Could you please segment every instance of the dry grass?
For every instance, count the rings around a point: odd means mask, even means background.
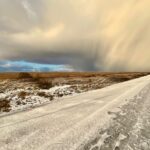
[[[150,72],[57,72],[43,73],[39,73],[33,72],[35,73],[0,73],[0,79],[18,79],[31,78],[35,79],[46,78],[74,78],[79,77],[83,78],[88,77],[100,77],[98,76],[103,77],[126,77],[130,79],[133,78],[144,76],[150,74]]]
[[[37,95],[41,97],[48,98],[50,99],[50,101],[54,99],[54,96],[52,95],[47,95],[47,93],[43,92],[38,92]]]
[[[25,79],[30,78],[28,79],[32,78],[31,74],[30,73],[22,72],[23,73],[19,73],[18,78],[21,79]]]
[[[11,111],[10,110],[10,106],[11,108],[10,103],[10,101],[6,99],[1,99],[0,102],[0,111],[7,112]]]
[[[18,98],[15,102],[16,106],[25,105],[29,102],[32,102],[32,99],[28,98],[31,96],[31,97],[36,94],[37,96],[41,97],[41,101],[46,98],[46,100],[51,101],[55,99],[56,98],[61,97],[72,94],[73,93],[80,93],[92,90],[104,88],[104,87],[117,83],[122,82],[136,78],[144,76],[150,74],[150,73],[142,72],[133,72],[108,73],[86,72],[67,72],[65,73],[62,72],[58,73],[0,73],[0,93],[7,93],[7,91],[16,91],[17,89],[21,89],[19,93],[17,92],[15,96],[18,96]],[[11,100],[14,95],[10,94],[10,98],[6,97],[5,99],[0,98],[0,111],[3,112],[8,112],[12,109],[10,105]],[[64,85],[70,85],[70,88],[64,91],[58,90],[56,90],[53,94],[44,91],[48,91],[47,90],[43,90],[43,91],[40,89],[49,89],[53,87],[54,86],[62,86]],[[10,80],[5,80],[5,79],[9,79]],[[34,99],[33,102],[34,104]]]
[[[22,99],[25,99],[28,94],[27,92],[23,91],[22,91],[18,93],[18,97]]]
[[[37,79],[36,82],[39,88],[42,89],[49,89],[53,87],[52,81],[48,79],[44,79],[46,78],[42,79],[44,78],[40,79]]]

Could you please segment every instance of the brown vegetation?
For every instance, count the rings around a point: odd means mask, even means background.
[[[23,91],[22,91],[18,93],[18,97],[22,99],[25,99],[28,94],[27,92]]]
[[[0,111],[7,112],[11,111],[10,110],[10,101],[6,99],[0,99]]]
[[[52,81],[48,79],[39,79],[37,80],[36,81],[36,82],[39,88],[42,89],[49,89],[53,87]]]
[[[102,77],[123,76],[128,76],[132,78],[140,77],[146,75],[150,74],[149,72],[56,72],[42,73],[44,72],[40,73],[33,72],[31,73],[0,73],[0,79],[11,79],[28,78],[38,79],[41,78],[68,78],[85,77],[83,78],[88,77],[98,77],[98,76]]]
[[[21,72],[23,73],[19,73],[18,78],[21,79],[32,78],[31,74],[26,72]]]
[[[104,88],[104,87],[117,83],[122,82],[150,74],[150,73],[117,73],[98,73],[90,72],[92,73],[82,72],[83,73],[79,72],[79,73],[75,72],[69,73],[71,72],[64,73],[60,72],[62,73],[0,73],[0,92],[2,95],[5,94],[5,98],[1,98],[0,101],[0,111],[3,112],[8,112],[15,108],[15,109],[20,107],[24,105],[26,107],[27,103],[29,106],[34,106],[34,102],[36,104],[40,103],[41,104],[50,101],[54,100],[56,98],[76,93],[80,93],[92,90]],[[63,85],[67,85],[66,89],[57,89],[53,92],[51,94],[50,90],[46,90],[44,89],[49,89],[55,86],[59,87],[60,86],[62,87]],[[16,105],[13,108],[12,105]],[[4,80],[7,79],[9,80]],[[10,91],[12,92],[7,92]]]
[[[43,92],[38,92],[37,95],[41,97],[48,98],[51,100],[55,99],[54,98],[54,96],[52,95],[48,95],[47,93]]]

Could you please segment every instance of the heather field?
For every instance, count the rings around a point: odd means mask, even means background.
[[[65,72],[57,73],[59,72],[53,73],[27,73],[23,72],[21,73],[1,73],[0,76],[0,115],[8,114],[9,113],[16,112],[24,110],[29,109],[49,103],[53,102],[51,101],[63,100],[62,97],[64,97],[72,95],[77,95],[77,94],[89,91],[103,88],[107,86],[121,82],[127,81],[132,79],[137,78],[148,75],[150,73],[136,73],[138,72],[132,73],[106,73],[82,72],[84,73],[78,72]]]

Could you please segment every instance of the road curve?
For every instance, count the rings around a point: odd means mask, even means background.
[[[131,148],[134,150],[134,147],[130,143],[134,138],[134,131],[138,136],[139,132],[135,130],[137,124],[139,124],[142,120],[143,113],[148,115],[147,111],[148,107],[143,107],[150,105],[147,97],[149,89],[150,80],[150,76],[146,76],[140,78],[129,81],[122,83],[117,84],[98,90],[91,91],[77,95],[67,97],[44,106],[39,107],[34,109],[6,116],[0,118],[0,150],[67,150],[86,149],[97,150],[95,149],[114,150],[118,150],[121,144],[121,140],[124,141],[122,148],[128,149]],[[118,124],[117,118],[118,119],[122,118],[118,114],[124,113],[126,117],[130,117],[130,114],[126,114],[135,108],[136,113],[136,107],[144,111],[137,113],[138,117],[131,123],[127,123],[133,126],[131,137],[120,132],[115,134],[119,135],[109,141],[110,134],[114,134],[111,129],[116,128],[121,130],[125,127],[123,125],[117,126]],[[143,142],[137,149],[143,147],[148,147],[148,143]],[[142,100],[136,97],[141,94]],[[129,127],[125,130],[130,133]],[[134,116],[131,111],[132,118],[137,116]],[[135,107],[131,107],[133,103]],[[143,106],[141,103],[143,100]],[[91,141],[95,139],[95,142]]]

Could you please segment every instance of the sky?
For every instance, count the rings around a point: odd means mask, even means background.
[[[0,72],[27,71],[106,71],[150,71],[150,4],[150,0],[0,0]]]

